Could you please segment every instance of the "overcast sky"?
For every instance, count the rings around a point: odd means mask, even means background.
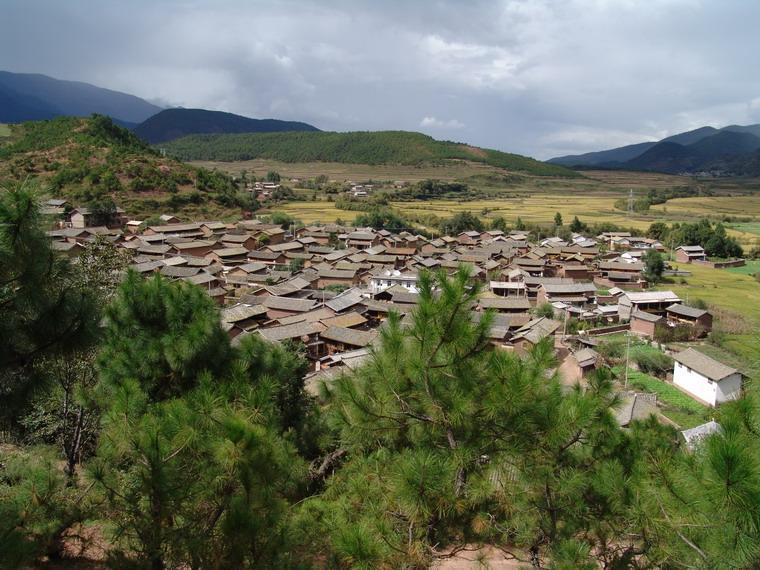
[[[37,72],[128,92],[165,105],[225,110],[253,117],[303,120],[325,130],[418,130],[434,136],[544,158],[656,139],[699,126],[760,123],[760,2],[755,0],[536,0],[344,1],[166,0],[1,0],[0,69],[19,72]]]

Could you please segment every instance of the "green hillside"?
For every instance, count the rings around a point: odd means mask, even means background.
[[[579,176],[574,172],[560,166],[548,164],[523,156],[446,141],[439,141],[420,133],[401,131],[382,131],[378,132],[351,132],[347,133],[323,132],[256,133],[213,135],[194,135],[181,138],[162,145],[170,155],[186,160],[210,160],[233,161],[261,158],[289,162],[333,162],[377,165],[384,164],[412,165],[457,160],[480,162],[497,167],[543,176]]]
[[[60,117],[50,120],[10,125],[10,137],[0,138],[0,186],[6,186],[30,179],[37,182],[43,191],[52,196],[65,198],[77,205],[102,204],[111,200],[135,217],[144,217],[167,211],[210,216],[239,215],[241,208],[250,208],[249,200],[239,193],[233,181],[227,175],[184,164],[172,158],[162,156],[128,130],[118,126],[109,117],[94,115],[90,118]]]

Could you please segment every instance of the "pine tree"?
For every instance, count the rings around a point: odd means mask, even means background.
[[[185,282],[170,283],[158,275],[146,280],[135,272],[129,272],[113,301],[106,311],[105,341],[99,357],[99,364],[102,387],[106,390],[104,397],[127,380],[136,380],[152,401],[178,396],[195,386],[203,373],[223,374],[229,365],[230,346],[226,334],[220,329],[217,309],[202,289]]]
[[[52,251],[49,238],[43,232],[35,193],[32,188],[22,185],[0,191],[0,336],[5,340],[0,347],[0,395],[5,403],[0,408],[0,423],[5,423],[6,427],[15,427],[18,411],[35,391],[45,386],[45,379],[36,373],[36,365],[42,358],[67,354],[74,350],[87,348],[95,339],[98,317],[93,297],[90,292],[83,290],[73,278],[70,263]]]
[[[164,281],[160,276],[147,280],[130,273],[107,312],[107,332],[99,363],[104,399],[103,429],[96,459],[90,464],[90,472],[106,501],[123,548],[116,550],[115,557],[125,562],[136,555],[141,563],[156,569],[181,566],[204,567],[283,567],[290,564],[288,504],[297,498],[307,468],[292,443],[281,435],[300,421],[287,415],[303,399],[292,379],[293,374],[302,382],[303,368],[297,357],[261,341],[245,341],[240,350],[233,349],[221,328],[216,309],[202,290],[186,283]]]

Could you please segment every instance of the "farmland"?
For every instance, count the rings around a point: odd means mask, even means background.
[[[654,222],[690,222],[699,217],[708,217],[714,220],[727,220],[728,231],[747,249],[760,245],[760,193],[757,180],[699,180],[663,174],[610,171],[584,171],[582,177],[572,179],[532,176],[507,172],[488,165],[463,161],[449,161],[441,165],[406,166],[402,165],[365,165],[334,163],[285,163],[269,160],[251,160],[242,162],[197,162],[193,164],[239,176],[243,172],[260,177],[271,171],[278,171],[285,180],[297,179],[299,182],[285,182],[293,187],[299,199],[282,204],[276,207],[305,223],[329,223],[337,220],[352,221],[356,212],[339,210],[325,194],[299,188],[300,181],[321,175],[338,182],[360,182],[373,181],[377,183],[403,181],[411,184],[427,179],[464,182],[471,188],[471,194],[458,199],[443,199],[424,201],[392,201],[392,206],[402,214],[418,218],[432,215],[442,218],[464,211],[469,211],[487,221],[500,216],[513,223],[519,216],[526,223],[550,224],[557,211],[568,221],[575,216],[590,224],[607,222],[624,227],[645,230]],[[670,199],[665,203],[652,206],[649,211],[628,213],[615,207],[615,202],[626,198],[631,189],[635,196],[644,196],[648,190],[666,190],[686,187],[697,188],[712,195]]]

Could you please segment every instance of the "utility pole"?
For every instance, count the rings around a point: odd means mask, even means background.
[[[567,332],[567,325],[569,310],[569,306],[565,306],[565,314],[563,332],[563,342],[567,341],[566,340]]]
[[[628,207],[628,211],[629,217],[633,214],[634,200],[633,194],[633,190],[629,188]]]
[[[628,331],[626,335],[627,339],[626,355],[625,372],[624,388],[627,389],[628,379],[629,363],[630,341],[630,331]]]

